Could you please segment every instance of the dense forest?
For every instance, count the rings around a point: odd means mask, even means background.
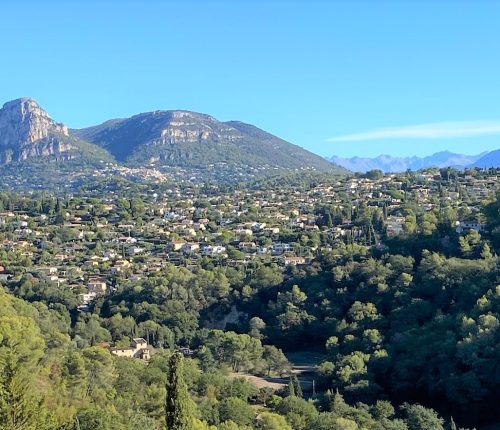
[[[500,194],[482,203],[479,215],[487,228],[458,235],[453,225],[457,214],[450,206],[423,213],[408,202],[403,236],[384,237],[383,246],[373,241],[334,241],[320,231],[282,239],[299,244],[327,244],[310,264],[282,268],[265,261],[251,261],[242,268],[204,257],[194,268],[171,264],[143,279],[133,279],[126,270],[115,277],[113,292],[99,297],[87,312],[79,312],[79,291],[34,279],[27,269],[33,261],[6,248],[0,251],[1,263],[19,272],[0,292],[0,428],[7,430],[181,429],[350,430],[360,429],[401,430],[433,430],[467,428],[494,429],[499,422],[500,354]],[[303,393],[286,354],[296,351],[316,351],[324,358],[315,366],[315,391]],[[127,346],[133,337],[143,337],[155,350],[148,362],[110,355],[108,345]],[[360,205],[349,216],[375,236],[384,217],[383,209]],[[266,387],[260,389],[238,376],[243,373],[271,377],[289,375],[290,384],[276,391]],[[315,211],[326,227],[347,214],[325,205]],[[144,215],[144,208],[140,201],[122,206],[130,220]],[[58,199],[51,203],[54,221],[70,204]],[[52,234],[60,236],[62,242],[72,240],[71,232],[54,223]],[[27,211],[43,211],[43,203],[23,199]],[[15,196],[1,195],[2,207],[10,207]],[[89,248],[89,255],[101,246],[97,234]],[[177,421],[170,419],[177,408],[186,417]],[[2,228],[2,239],[10,238],[10,230]],[[184,349],[190,350],[183,359],[176,351]],[[49,258],[45,249],[38,258]]]

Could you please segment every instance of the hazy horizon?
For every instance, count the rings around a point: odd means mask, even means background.
[[[373,156],[360,156],[358,155],[343,157],[338,156],[334,154],[329,158],[335,157],[342,158],[353,158],[357,157],[362,158],[368,158],[372,159],[387,156],[387,157],[402,158],[418,157],[421,158],[429,157],[438,153],[445,152],[453,153],[459,155],[475,156],[487,153],[492,151],[486,151],[466,153],[465,152],[457,153],[451,150],[445,150],[436,151],[435,152],[416,155],[415,154],[411,155],[403,156],[396,156],[391,154],[383,153]]]

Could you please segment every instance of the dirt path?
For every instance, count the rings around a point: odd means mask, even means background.
[[[312,352],[295,352],[286,355],[292,365],[292,372],[296,374],[301,385],[302,389],[305,393],[310,393],[312,390],[314,375],[316,365],[320,363],[325,357],[323,354]],[[287,385],[289,381],[289,377],[280,378],[278,377],[261,377],[252,375],[245,373],[232,373],[231,376],[234,377],[243,378],[260,388],[267,387],[277,391]]]
[[[270,388],[274,390],[278,390],[284,387],[288,382],[288,380],[284,378],[260,377],[241,372],[239,373],[231,373],[230,376],[236,378],[242,378],[255,385],[258,389],[266,387]]]

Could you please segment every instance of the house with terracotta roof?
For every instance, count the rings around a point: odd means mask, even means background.
[[[134,358],[144,360],[146,361],[150,359],[150,348],[149,348],[146,340],[142,338],[134,338],[132,341],[130,346],[126,347],[113,347],[109,348],[111,354],[122,357]]]

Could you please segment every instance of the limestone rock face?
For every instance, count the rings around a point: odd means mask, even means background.
[[[5,164],[14,161],[23,161],[33,157],[60,156],[70,157],[68,153],[73,147],[66,138],[69,136],[68,129],[65,125],[56,122],[31,98],[22,98],[5,103],[0,111],[0,162]]]
[[[214,166],[218,164],[258,169],[265,168],[270,170],[275,168],[298,169],[313,169],[323,171],[331,171],[335,166],[320,157],[268,133],[254,126],[237,121],[224,122],[206,114],[182,110],[156,111],[143,113],[127,118],[109,120],[102,124],[78,130],[71,130],[71,134],[81,139],[99,146],[110,152],[116,160],[134,165],[155,164],[166,166],[178,166],[184,168]]]
[[[225,140],[230,141],[236,141],[242,138],[241,134],[234,128],[225,126],[224,124],[219,122],[214,118],[208,115],[184,111],[174,111],[165,113],[163,112],[153,113],[165,117],[164,123],[158,137],[152,136],[150,143],[160,145],[186,143],[198,143],[212,140],[221,141]]]

